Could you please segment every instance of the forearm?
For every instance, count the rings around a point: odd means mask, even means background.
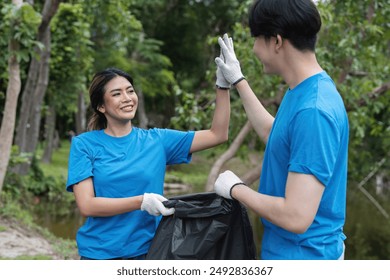
[[[111,198],[97,197],[93,197],[82,199],[76,199],[80,211],[83,216],[93,216],[100,217],[111,216],[133,211],[135,210],[139,210],[144,196],[140,195],[138,196],[123,198]]]
[[[301,225],[303,221],[299,219],[299,215],[296,215],[294,208],[289,206],[288,201],[283,197],[279,197],[271,196],[259,193],[255,191],[244,185],[239,185],[234,187],[232,191],[232,197],[236,199],[255,212],[256,214],[274,224],[286,230],[291,232],[300,233],[304,232]]]
[[[228,90],[216,89],[216,104],[210,131],[212,131],[216,137],[217,141],[221,142],[225,142],[228,138],[229,125],[230,119],[230,95]]]
[[[228,91],[226,90],[217,89],[216,96],[216,105],[211,126],[210,129],[206,130],[196,131],[191,147],[190,151],[191,153],[207,149],[215,146],[224,142],[228,140],[228,134],[230,118],[230,96]]]
[[[274,118],[264,107],[258,99],[250,87],[246,80],[243,80],[236,84],[236,88],[239,93],[245,110],[248,118],[256,132],[265,143],[267,143],[269,134],[271,130]]]

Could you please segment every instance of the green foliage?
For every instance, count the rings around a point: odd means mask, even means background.
[[[136,16],[142,23],[146,34],[149,36],[164,42],[162,49],[162,53],[171,59],[176,79],[184,90],[191,92],[193,88],[198,87],[204,83],[205,72],[209,69],[210,58],[214,55],[215,47],[210,47],[206,44],[207,36],[223,33],[229,31],[233,23],[236,22],[240,14],[239,6],[241,1],[231,0],[218,1],[214,0],[208,1],[181,1],[159,0],[147,1],[143,0],[133,1],[133,11]]]
[[[24,205],[15,199],[12,194],[3,190],[0,202],[0,215],[7,218],[13,218],[17,220],[22,222],[27,225],[32,225],[33,223],[33,219],[28,209],[29,209],[28,206]]]
[[[68,122],[73,119],[73,115],[77,109],[77,102],[78,94],[86,91],[87,77],[91,75],[93,62],[92,46],[89,22],[82,5],[78,4],[73,4],[61,3],[58,11],[53,19],[51,26],[52,34],[51,60],[50,67],[50,82],[48,88],[48,93],[46,97],[50,103],[55,105],[57,115]]]
[[[144,34],[140,33],[139,39],[133,49],[128,49],[128,51],[131,56],[128,66],[124,68],[128,70],[134,78],[135,87],[137,91],[142,91],[145,99],[145,108],[147,112],[159,113],[168,119],[172,113],[172,100],[174,100],[174,89],[177,88],[177,84],[174,74],[171,70],[171,62],[169,58],[161,53],[161,49],[162,42],[151,38],[144,38]],[[162,103],[166,106],[161,106]]]
[[[202,107],[202,102],[200,102],[199,97],[202,95],[194,95],[196,94],[186,92],[178,87],[175,87],[175,91],[178,102],[178,106],[175,107],[175,116],[171,118],[171,125],[176,129],[181,129],[198,130],[202,129],[206,121],[209,122],[210,118],[209,119],[210,111],[214,111],[215,105],[213,102],[211,105]],[[207,100],[213,100],[215,97],[211,97],[212,98]],[[210,97],[208,94],[206,98]],[[202,100],[203,102],[206,100]]]
[[[130,55],[132,52],[132,60],[129,66],[129,71],[135,75],[137,86],[144,92],[146,96],[151,98],[169,96],[171,95],[172,87],[176,86],[176,82],[173,71],[169,70],[171,66],[171,62],[169,58],[161,54],[161,49],[162,42],[154,39],[144,38],[138,41],[134,49],[129,51]]]
[[[16,52],[8,55],[16,55],[18,61],[29,61],[30,55],[33,53],[35,46],[42,47],[36,39],[38,27],[41,21],[41,17],[39,13],[37,13],[31,5],[25,3],[20,8],[12,4],[6,4],[2,6],[0,12],[3,19],[0,23],[0,46],[5,50],[11,38],[15,40],[19,43],[20,47]]]
[[[84,12],[89,15],[88,19],[91,27],[90,31],[92,36],[91,39],[94,44],[95,55],[94,68],[94,72],[99,71],[105,68],[114,66],[123,69],[128,70],[129,49],[133,49],[138,41],[140,33],[142,29],[142,24],[134,16],[131,12],[128,1],[122,0],[117,1],[91,0],[82,1]]]
[[[21,176],[12,172],[12,166],[17,163],[26,161],[26,157],[21,157],[16,146],[13,149],[10,161],[11,163],[9,172],[7,172],[4,184],[2,195],[5,194],[8,198],[7,202],[20,203],[25,210],[32,210],[35,204],[44,199],[55,205],[59,213],[73,204],[73,196],[66,195],[64,192],[65,180],[66,180],[64,172],[59,172],[58,168],[66,170],[67,163],[62,160],[67,159],[69,151],[69,144],[64,143],[63,148],[60,152],[56,153],[56,161],[54,161],[55,166],[60,166],[56,169],[53,167],[41,166],[38,155],[34,155],[32,158],[31,169],[28,175],[24,176]],[[65,157],[63,150],[66,153]],[[53,172],[46,172],[49,170]]]
[[[28,153],[21,153],[18,146],[14,145],[11,148],[11,155],[9,161],[9,167],[11,168],[19,164],[25,163],[29,161],[30,154]]]
[[[172,65],[170,59],[161,53],[162,42],[154,38],[150,38],[145,34],[141,21],[133,15],[134,6],[137,1],[127,1],[123,0],[117,1],[94,1],[88,0],[82,2],[85,13],[89,15],[90,31],[94,49],[94,62],[93,71],[96,72],[108,67],[116,67],[128,72],[134,79],[134,86],[139,93],[143,93],[145,100],[145,105],[147,112],[152,112],[164,115],[171,115],[173,95],[172,88],[177,84],[173,73],[170,69]]]
[[[379,94],[373,94],[374,89],[390,82],[390,51],[388,47],[390,36],[388,21],[390,14],[390,7],[386,1],[328,1],[319,3],[324,25],[319,38],[318,56],[320,64],[333,76],[342,95],[348,110],[350,125],[350,132],[349,175],[350,181],[358,182],[368,173],[371,167],[384,156],[388,155],[390,140],[390,121],[389,117],[390,91],[388,90]]]

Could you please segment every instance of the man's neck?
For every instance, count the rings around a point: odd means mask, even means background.
[[[284,67],[281,67],[280,74],[284,80],[288,85],[291,90],[304,80],[310,77],[323,71],[321,67],[318,63],[314,52],[308,51],[303,52],[298,50],[291,46],[285,51],[284,57],[285,59],[284,63],[285,63]]]

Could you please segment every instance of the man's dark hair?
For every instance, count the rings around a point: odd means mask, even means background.
[[[301,51],[308,50],[314,51],[317,38],[317,34],[320,30],[321,26],[321,18],[316,6],[311,0],[256,0],[252,5],[249,11],[249,25],[252,37],[264,36],[267,40],[278,35],[289,40],[294,47]]]

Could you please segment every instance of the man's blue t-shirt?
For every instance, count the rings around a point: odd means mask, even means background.
[[[96,197],[118,198],[129,197],[150,193],[163,194],[163,189],[166,166],[172,164],[188,163],[191,159],[190,149],[194,135],[194,131],[184,132],[167,129],[152,129],[146,130],[133,127],[131,133],[123,137],[113,137],[108,135],[102,130],[89,131],[73,138],[69,158],[69,165],[67,185],[67,191],[73,191],[73,185],[90,177],[92,178]],[[134,257],[147,253],[152,239],[161,217],[152,216],[145,211],[136,210],[128,213],[107,217],[88,217],[85,223],[79,230],[76,238],[80,256],[96,259],[107,259],[121,257]]]
[[[343,232],[343,227],[345,222],[347,175],[347,165],[349,130],[348,119],[343,101],[332,80],[324,71],[308,78],[291,90],[287,91],[276,115],[272,129],[266,147],[259,187],[259,192],[267,195],[284,197],[288,172],[304,173],[315,176],[325,187],[318,211],[312,224],[304,234],[296,234],[285,230],[263,219],[264,231],[262,242],[261,259],[338,259],[343,251],[343,242],[346,238]]]

